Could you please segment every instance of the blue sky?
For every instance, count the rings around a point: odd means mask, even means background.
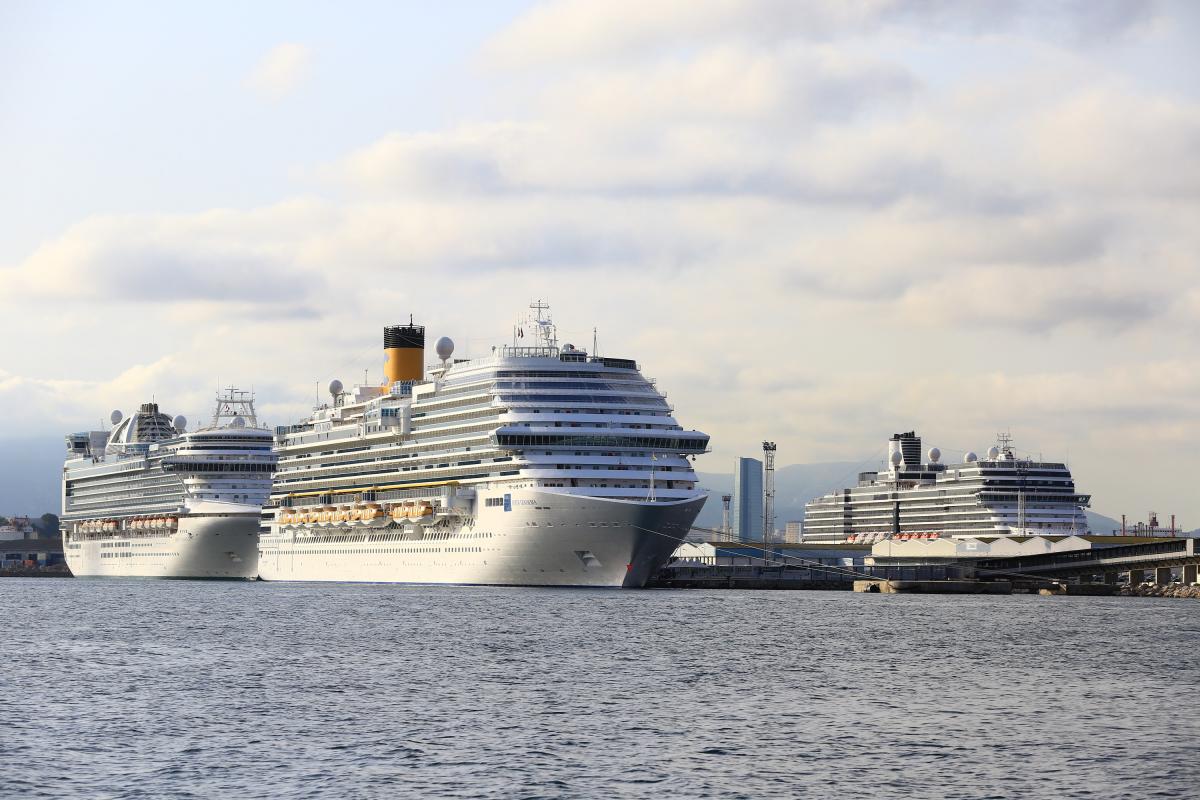
[[[765,437],[779,441],[781,463],[872,459],[890,433],[915,428],[945,452],[983,448],[1003,429],[1026,451],[1069,460],[1100,512],[1141,514],[1150,507],[1200,524],[1200,507],[1185,477],[1199,429],[1200,115],[1197,6],[1180,2],[1013,3],[568,0],[542,3],[275,4],[9,3],[0,8],[0,341],[0,437],[61,434],[154,396],[173,412],[202,419],[217,380],[254,386],[272,424],[303,415],[317,384],[378,370],[379,327],[410,314],[458,342],[460,355],[486,353],[533,296],[551,301],[566,336],[587,343],[594,325],[610,354],[636,356],[669,394],[682,421],[714,436],[704,471],[718,472]]]

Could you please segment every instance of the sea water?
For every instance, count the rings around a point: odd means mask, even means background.
[[[1200,602],[1170,599],[874,595],[833,592],[647,590],[643,591],[179,581],[0,579],[4,632],[0,647],[0,796],[119,798],[152,797],[360,797],[1083,798],[1200,796]]]

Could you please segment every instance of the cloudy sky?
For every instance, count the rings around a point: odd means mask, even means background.
[[[1068,461],[1099,512],[1140,516],[1152,508],[1200,526],[1200,500],[1190,480],[1200,435],[1200,5],[1132,0],[961,2],[930,0],[567,0],[560,2],[315,4],[3,3],[0,13],[0,441],[44,435],[49,443],[153,396],[172,413],[205,416],[217,381],[254,387],[271,425],[295,420],[312,404],[317,383],[379,378],[381,326],[413,317],[475,356],[508,338],[514,317],[536,296],[550,301],[564,338],[589,347],[594,325],[604,354],[636,357],[675,403],[682,424],[711,432],[714,450],[699,466],[713,473],[772,437],[783,463],[881,460],[890,433],[915,428],[950,455],[989,446],[998,430],[1011,430],[1019,450]]]

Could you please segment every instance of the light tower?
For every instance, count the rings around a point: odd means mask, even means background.
[[[730,519],[730,515],[732,494],[722,494],[723,511],[722,538],[727,541],[732,540],[732,531]]]
[[[775,442],[763,441],[764,464],[763,519],[763,544],[769,546],[773,538],[774,530],[774,466],[776,447]],[[764,557],[764,566],[766,562]]]

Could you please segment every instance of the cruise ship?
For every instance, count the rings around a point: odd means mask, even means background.
[[[969,451],[958,464],[942,464],[940,449],[933,447],[922,460],[922,440],[912,431],[891,436],[886,470],[859,473],[857,485],[821,497],[806,503],[803,536],[805,542],[872,542],[890,538],[1070,536],[1087,532],[1086,510],[1091,496],[1078,493],[1068,467],[1063,463],[1018,458],[1012,450],[1010,437],[1002,434],[982,459]]]
[[[218,395],[212,424],[189,433],[186,418],[162,413],[156,403],[146,403],[126,418],[119,410],[111,414],[112,430],[70,434],[66,438],[68,455],[63,468],[61,527],[66,561],[74,576],[106,576],[175,578],[251,579],[258,575],[257,536],[262,507],[268,497],[276,458],[272,450],[273,432],[257,423],[252,394],[232,389]]]
[[[691,459],[708,449],[708,435],[682,429],[669,403],[632,359],[595,356],[568,343],[560,346],[547,306],[538,301],[526,321],[514,327],[513,340],[479,359],[453,359],[454,342],[444,336],[435,344],[439,364],[424,366],[425,329],[412,323],[384,328],[386,382],[345,391],[339,380],[330,384],[331,400],[301,423],[276,430],[278,465],[260,539],[259,570],[263,580],[280,580],[626,587],[642,587],[688,533],[707,496],[697,486]]]

